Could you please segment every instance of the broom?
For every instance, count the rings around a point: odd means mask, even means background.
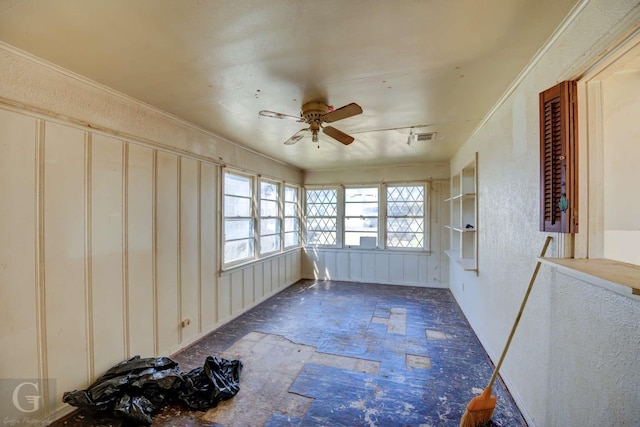
[[[499,361],[494,370],[488,385],[482,393],[482,394],[472,399],[467,406],[467,408],[460,422],[460,427],[477,427],[489,422],[493,414],[496,404],[496,397],[491,394],[492,388],[497,376],[502,363],[505,357],[518,324],[541,265],[541,261],[538,261],[531,278],[509,336]],[[547,236],[544,246],[539,257],[544,257],[547,249],[552,239],[552,236]]]

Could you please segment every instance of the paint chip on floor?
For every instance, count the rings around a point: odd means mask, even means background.
[[[372,323],[384,324],[387,325],[387,333],[399,335],[406,335],[406,308],[391,308],[389,318],[372,317]]]
[[[406,365],[408,368],[425,369],[431,369],[431,365],[430,358],[425,356],[406,354]]]
[[[441,331],[429,329],[425,329],[427,339],[438,340],[448,339],[447,334]]]

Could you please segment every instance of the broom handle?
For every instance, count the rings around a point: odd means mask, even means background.
[[[541,265],[541,261],[538,261],[535,268],[526,291],[518,313],[516,317],[512,328],[504,349],[498,363],[495,368],[489,383],[487,389],[491,389],[497,377],[499,371],[507,352],[517,327],[536,278]],[[545,243],[540,255],[541,259],[545,254],[547,249],[552,239],[552,236],[547,236]]]

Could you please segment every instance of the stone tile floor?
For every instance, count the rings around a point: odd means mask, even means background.
[[[329,281],[302,280],[265,301],[173,357],[184,371],[201,365],[207,355],[241,359],[244,365],[237,396],[206,412],[188,410],[178,404],[167,405],[154,416],[154,426],[223,426],[227,427],[280,426],[457,426],[468,402],[487,385],[492,368],[484,351],[449,291],[440,289]],[[527,426],[509,394],[501,383],[496,383],[493,392],[498,402],[490,425],[505,427]],[[56,424],[70,426],[103,425],[121,425],[114,421],[96,420],[85,414],[77,414]]]

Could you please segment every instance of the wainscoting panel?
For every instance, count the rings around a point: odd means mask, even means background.
[[[93,364],[92,380],[126,356],[124,295],[126,295],[123,271],[123,145],[122,141],[100,135],[91,135],[89,155],[91,168],[89,177],[90,189],[90,228],[91,256],[90,260],[92,309]]]
[[[440,264],[441,258],[439,254],[418,253],[382,250],[363,250],[319,248],[308,247],[303,249],[302,270],[302,276],[307,279],[336,280],[376,283],[436,287],[448,287],[440,281]]]
[[[178,285],[179,281],[179,253],[178,182],[178,156],[159,151],[157,155],[156,186],[156,226],[155,230],[156,238],[156,271],[157,325],[158,344],[157,353],[162,354],[168,354],[180,344],[179,333],[179,302],[180,294]]]
[[[45,127],[44,156],[44,233],[42,237],[44,246],[44,308],[46,331],[46,376],[56,380],[56,394],[49,397],[51,407],[59,406],[64,390],[71,390],[89,382],[93,376],[93,338],[89,333],[92,329],[93,313],[91,276],[89,272],[90,261],[87,226],[87,153],[86,133],[78,129],[48,122]]]
[[[154,250],[154,169],[154,151],[149,148],[133,144],[127,143],[127,177],[126,192],[127,216],[125,220],[127,243],[125,262],[126,262],[128,298],[127,311],[129,346],[129,356],[138,355],[156,355],[156,329],[155,314],[156,300],[154,267],[155,263]]]
[[[218,234],[216,230],[217,219],[217,201],[216,194],[218,171],[216,166],[202,162],[200,166],[200,239],[200,314],[201,324],[198,332],[209,331],[218,321],[217,284],[218,263],[217,240]]]
[[[0,206],[0,233],[2,240],[9,244],[0,244],[0,320],[0,348],[4,349],[0,362],[0,377],[31,378],[39,378],[39,365],[38,358],[40,349],[38,280],[40,267],[36,255],[39,248],[36,243],[39,231],[37,225],[38,218],[36,208],[38,202],[35,190],[38,183],[37,167],[39,145],[37,137],[38,122],[36,119],[0,109],[0,127],[3,131],[3,138],[0,144],[0,192],[2,199]]]
[[[199,297],[200,281],[199,274],[200,268],[199,239],[200,216],[199,211],[199,193],[200,189],[199,180],[198,162],[192,159],[180,158],[180,232],[179,236],[180,244],[180,310],[179,321],[185,323],[181,326],[180,343],[187,341],[198,335],[200,322]]]

